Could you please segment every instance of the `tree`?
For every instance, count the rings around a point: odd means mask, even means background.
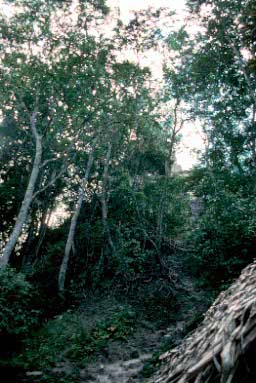
[[[32,113],[30,124],[31,130],[33,134],[36,144],[36,151],[33,166],[28,185],[16,222],[7,244],[4,250],[3,255],[1,261],[2,266],[8,265],[11,253],[22,231],[22,227],[26,221],[28,213],[32,200],[35,187],[37,180],[42,159],[42,142],[41,137],[38,132],[36,127],[36,123],[38,111],[37,110],[37,105]]]
[[[194,192],[203,202],[204,209],[197,226],[192,233],[200,272],[209,266],[209,271],[206,275],[207,280],[212,277],[212,281],[217,289],[221,281],[234,277],[246,263],[250,262],[254,250],[255,214],[255,165],[255,72],[252,68],[255,47],[253,42],[252,17],[251,10],[254,6],[252,1],[217,1],[189,1],[190,9],[198,17],[201,28],[194,40],[187,39],[180,61],[176,66],[179,88],[183,98],[191,107],[191,113],[202,126],[207,139],[206,152],[202,155],[199,169],[194,173],[197,184],[194,188]],[[219,279],[215,279],[218,273]]]
[[[150,69],[123,59],[116,54],[117,45],[121,50],[124,43],[139,54],[142,48],[152,49],[150,38],[154,37],[153,46],[164,39],[158,29],[160,12],[147,12],[136,16],[134,21],[126,27],[119,24],[112,37],[106,38],[98,32],[107,10],[102,2],[79,1],[73,16],[71,3],[36,1],[29,7],[30,3],[24,0],[18,12],[13,3],[13,13],[9,20],[3,16],[2,25],[3,46],[2,69],[2,83],[5,87],[1,97],[1,109],[4,120],[1,128],[6,142],[13,149],[3,161],[4,167],[1,176],[0,192],[7,193],[0,210],[3,216],[8,211],[8,220],[4,221],[4,237],[7,242],[2,260],[3,264],[11,263],[31,270],[46,259],[52,263],[48,270],[54,270],[54,281],[58,283],[58,288],[62,295],[75,269],[82,265],[87,268],[83,275],[95,274],[91,270],[97,269],[105,278],[125,273],[123,265],[127,262],[132,265],[127,278],[128,282],[145,271],[144,265],[153,270],[152,260],[163,270],[161,253],[171,236],[175,236],[184,221],[178,222],[174,216],[180,213],[185,203],[180,180],[175,180],[171,170],[178,134],[183,122],[178,116],[179,102],[177,97],[165,122],[161,116],[164,99],[155,94]],[[52,212],[60,199],[65,206],[67,217],[60,229],[55,229],[60,238],[53,245],[49,235],[55,231],[48,226]],[[20,172],[15,165],[11,173],[12,156],[18,156],[31,175],[22,177],[19,198],[15,197]],[[89,248],[93,248],[89,260],[83,257],[83,243]],[[13,126],[13,136],[6,133],[5,125]],[[10,193],[6,192],[12,181],[15,186]],[[88,230],[83,234],[84,224]]]
[[[66,243],[64,257],[63,257],[59,273],[58,282],[59,280],[59,292],[63,294],[64,290],[66,274],[68,266],[68,264],[71,248],[74,247],[74,243],[75,231],[78,219],[81,209],[83,201],[85,197],[87,185],[91,168],[93,164],[94,156],[94,148],[92,148],[90,152],[88,160],[84,177],[82,180],[82,184],[80,188],[79,196],[77,204],[74,213],[72,217],[70,226],[68,236]]]
[[[80,86],[71,72],[67,78],[67,83],[63,83],[63,75],[69,64],[74,66],[77,56],[76,48],[73,43],[75,35],[73,31],[74,25],[68,25],[65,18],[72,12],[67,3],[62,10],[64,18],[61,24],[53,20],[60,5],[55,1],[50,8],[48,2],[40,1],[34,2],[32,8],[24,0],[18,13],[14,13],[10,20],[3,16],[2,23],[2,75],[1,79],[4,84],[5,90],[2,94],[2,113],[11,115],[15,122],[20,125],[20,130],[24,130],[29,137],[29,129],[35,141],[35,148],[34,161],[27,187],[15,225],[5,247],[1,261],[3,266],[9,263],[11,254],[27,220],[32,201],[39,194],[55,183],[56,179],[62,175],[67,165],[64,152],[67,148],[69,139],[76,137],[80,126],[72,124],[78,118],[77,114],[79,109],[75,107],[76,101],[74,97],[77,86]],[[81,3],[79,7],[81,11],[76,24],[87,28],[86,20],[86,12],[96,10],[95,16],[96,20],[102,12],[106,12],[103,3],[96,3],[92,7],[88,2],[87,7]],[[80,44],[88,48],[93,46],[93,38],[84,39],[84,34]],[[54,161],[63,165],[55,167],[52,173],[47,175],[49,164]],[[65,42],[63,31],[65,27],[69,38]],[[92,58],[91,50],[87,57]],[[13,70],[9,70],[11,64]],[[66,59],[70,56],[68,63]]]

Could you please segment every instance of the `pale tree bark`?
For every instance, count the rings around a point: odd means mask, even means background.
[[[109,167],[111,155],[112,148],[112,144],[110,142],[108,145],[108,149],[104,165],[103,178],[102,189],[101,198],[102,212],[103,232],[103,236],[106,234],[108,242],[113,252],[115,252],[115,246],[112,239],[108,223],[108,216],[107,195],[107,186],[109,174]]]
[[[171,137],[168,141],[168,130],[166,133],[166,144],[165,142],[166,149],[165,170],[165,175],[168,180],[171,176],[173,171],[173,162],[175,159],[175,147],[178,134],[182,131],[184,125],[187,120],[185,119],[179,118],[179,114],[180,112],[179,108],[180,104],[180,101],[181,100],[177,99],[175,104],[174,111],[174,119],[172,128],[171,133]]]
[[[9,239],[4,249],[2,257],[0,261],[0,265],[3,267],[9,264],[10,257],[21,234],[23,225],[26,223],[30,206],[33,199],[33,195],[40,170],[40,167],[42,159],[42,138],[38,131],[36,127],[36,123],[38,111],[37,112],[37,108],[32,114],[30,120],[30,127],[35,140],[36,147],[36,151],[32,170],[29,181],[23,201],[13,229]]]
[[[177,136],[181,131],[186,121],[185,119],[179,119],[179,113],[180,101],[181,100],[177,99],[175,104],[174,111],[174,118],[173,125],[171,133],[171,137],[168,142],[168,132],[167,132],[165,145],[167,150],[165,162],[165,180],[163,193],[159,202],[159,207],[158,212],[156,234],[156,241],[158,248],[159,254],[161,251],[161,247],[163,236],[163,227],[164,213],[166,206],[165,206],[167,198],[168,192],[168,182],[173,172],[173,163],[175,156],[175,148]]]
[[[85,197],[86,189],[90,172],[94,159],[94,149],[92,149],[90,153],[82,186],[81,185],[79,196],[75,210],[72,217],[69,229],[68,237],[66,242],[64,254],[60,268],[59,272],[58,281],[58,288],[61,295],[64,293],[66,276],[70,255],[71,250],[74,245],[74,240],[76,227],[78,219],[81,209],[84,198]]]

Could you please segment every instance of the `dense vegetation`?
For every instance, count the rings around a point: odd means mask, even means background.
[[[8,12],[3,11],[0,21],[0,87],[0,249],[1,253],[0,288],[0,336],[3,340],[1,365],[13,363],[27,369],[48,368],[58,362],[56,355],[73,339],[72,344],[65,355],[83,365],[103,348],[109,340],[124,338],[133,332],[142,311],[152,321],[167,323],[179,309],[182,279],[190,275],[197,283],[215,294],[229,284],[254,257],[256,246],[256,182],[256,63],[255,22],[256,6],[254,0],[187,0],[190,20],[197,20],[197,34],[187,28],[175,29],[174,16],[164,9],[138,12],[127,25],[117,20],[105,30],[110,10],[103,1],[71,1],[23,0],[16,2],[8,0]],[[185,124],[201,126],[205,141],[198,165],[189,171],[177,171],[175,155]],[[87,328],[73,312],[88,297],[110,296],[117,296],[122,305],[107,318]],[[152,49],[164,53],[163,78],[155,80],[150,68],[141,65],[142,53]],[[13,351],[24,349],[23,354],[6,352],[5,347],[14,336],[17,341]],[[135,59],[129,62],[127,52],[133,52]],[[73,323],[76,333],[71,332],[68,323]],[[191,208],[194,203],[199,207],[195,213]],[[57,218],[59,208],[64,212]]]

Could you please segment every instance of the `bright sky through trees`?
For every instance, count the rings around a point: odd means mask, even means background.
[[[107,0],[107,4],[112,8],[115,7],[120,7],[120,18],[127,23],[132,16],[132,12],[151,7],[168,7],[177,13],[177,23],[179,26],[185,23],[185,0],[111,0]],[[177,152],[177,159],[178,163],[184,170],[189,169],[197,162],[197,156],[194,152],[203,148],[203,142],[201,133],[199,128],[194,125],[188,124],[184,127],[183,134],[183,138]],[[160,61],[159,54],[152,53],[152,57],[146,57],[142,60],[146,66],[150,66],[154,74],[157,73],[161,73],[160,65],[162,65]],[[7,15],[11,15],[11,6],[4,5],[4,1],[0,0],[0,7]]]
[[[133,11],[136,11],[150,7],[167,7],[176,12],[177,16],[177,23],[179,26],[186,23],[185,18],[186,15],[185,10],[186,9],[185,0],[112,0],[107,0],[110,7],[120,7],[120,17],[124,22],[128,22],[131,17]],[[196,152],[204,147],[202,132],[201,132],[199,127],[188,123],[183,130],[183,137],[176,155],[178,164],[185,170],[190,169],[197,161],[197,156]],[[153,72],[161,73],[159,66],[159,55],[154,54],[155,57],[147,57],[144,64],[151,66],[152,64],[156,66],[156,71],[153,67]],[[190,26],[189,30],[195,29]]]
[[[120,6],[123,10],[129,10],[127,11],[136,9],[136,10],[144,8],[151,6],[158,7],[169,7],[174,9],[178,12],[185,8],[184,1],[185,0],[128,0],[130,1],[124,0],[119,0]]]

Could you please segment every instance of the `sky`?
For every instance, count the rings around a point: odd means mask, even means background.
[[[146,8],[150,6],[153,7],[168,7],[174,9],[179,13],[180,12],[184,9],[185,5],[185,1],[183,0],[127,0],[120,0],[120,6],[125,10],[134,9],[138,10],[139,9]]]
[[[178,10],[176,11],[183,9],[185,5],[185,1],[183,0],[113,0],[111,1],[119,2],[120,6],[123,10],[136,10],[146,8],[150,6],[153,7],[168,7]]]
[[[166,7],[176,11],[177,14],[182,15],[185,8],[185,0],[107,0],[108,5],[113,7],[114,6],[119,6],[121,15],[120,15],[122,20],[125,21],[130,18],[129,17],[129,13],[135,10],[136,11],[150,7],[160,8],[161,7]]]
[[[204,136],[199,125],[189,122],[184,126],[182,134],[183,136],[176,153],[177,164],[181,166],[183,170],[187,170],[197,163],[198,159],[198,151],[204,149]],[[108,5],[111,7],[120,7],[120,17],[125,22],[129,21],[132,12],[150,7],[167,7],[176,12],[179,26],[185,23],[186,11],[185,0],[108,0]],[[161,68],[152,66],[152,62],[156,62],[159,64],[160,60],[156,56],[156,54],[152,52],[150,57],[146,57],[142,60],[143,64],[151,67],[152,72],[161,73]],[[190,25],[189,29],[191,33],[196,30],[196,26]]]

